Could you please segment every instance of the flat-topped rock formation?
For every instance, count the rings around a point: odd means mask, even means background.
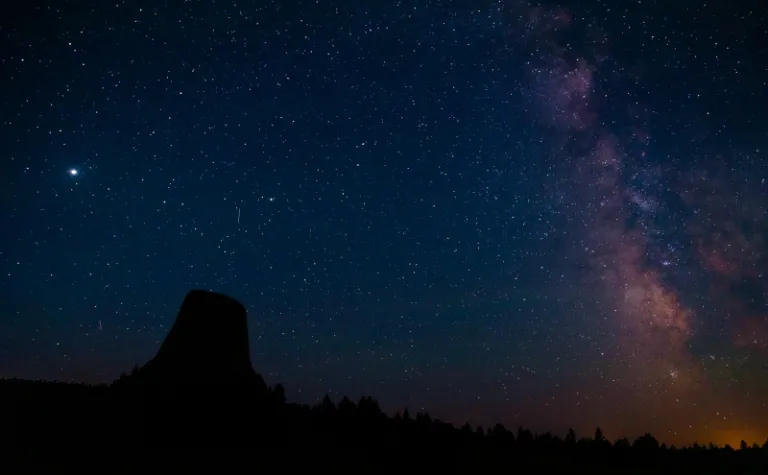
[[[242,435],[253,422],[261,403],[268,394],[268,389],[261,376],[256,374],[251,364],[246,309],[237,300],[222,294],[201,290],[192,290],[185,296],[175,322],[156,355],[139,370],[116,384],[117,395],[132,409],[126,410],[127,426],[138,427],[143,439],[148,445],[187,444],[214,444],[236,445],[242,442]]]
[[[256,376],[251,363],[246,308],[236,300],[223,294],[201,290],[192,290],[186,296],[179,311],[175,322],[155,357],[147,363],[141,371],[141,378],[144,383],[163,385],[174,384],[232,384],[252,384],[261,379]]]

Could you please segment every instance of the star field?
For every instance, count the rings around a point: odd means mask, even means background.
[[[768,276],[768,126],[768,16],[760,0],[704,4],[676,1],[530,3],[522,1],[266,2],[185,1],[143,6],[136,2],[33,2],[4,8],[0,22],[0,117],[3,132],[0,159],[0,376],[107,382],[154,355],[186,291],[200,287],[232,295],[248,307],[253,366],[271,384],[284,383],[289,400],[313,403],[324,397],[372,395],[390,412],[405,406],[457,423],[521,425],[539,431],[590,433],[600,424],[609,438],[650,433],[669,443],[763,441],[768,437]]]

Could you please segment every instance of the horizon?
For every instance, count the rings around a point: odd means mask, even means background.
[[[724,447],[728,446],[737,449],[744,440],[750,448],[755,444],[762,447],[768,440],[768,435],[762,438],[753,432],[735,429],[722,431],[717,435],[706,441],[697,439],[689,442],[680,440],[676,441],[672,438],[666,439],[656,434],[651,434],[661,443],[679,448],[691,447],[696,444],[703,445],[713,444],[718,447]],[[382,410],[388,417],[393,418],[406,412],[413,412],[412,417],[419,413],[427,413],[434,419],[449,423],[458,429],[468,423],[473,429],[481,427],[488,431],[500,422],[496,420],[487,420],[485,423],[471,420],[459,421],[449,414],[439,412],[435,413],[424,407],[415,409],[406,406],[400,407],[389,407],[383,406]],[[25,379],[14,377],[0,377],[0,381],[5,380],[14,380],[71,384],[84,384],[90,386],[100,386],[109,387],[120,378],[129,374],[135,369],[143,367],[148,361],[134,365],[129,369],[122,371],[116,377],[98,382],[77,381],[72,379],[65,381],[52,380],[39,378],[35,379]],[[355,403],[365,397],[371,397],[378,402],[374,394],[361,394],[357,396],[345,395],[332,395],[327,393],[318,396],[295,400],[286,397],[286,402],[294,404],[315,406],[321,404],[325,397],[329,397],[335,405],[345,398]],[[519,425],[505,428],[514,432],[516,427],[531,430],[534,435],[548,433],[563,439],[571,428],[576,432],[577,440],[584,438],[591,439],[591,432],[577,430],[573,426],[567,425],[556,430],[550,427],[537,430],[533,427]],[[627,439],[631,442],[638,438],[650,432],[639,430],[636,434],[626,433],[613,434],[603,432],[604,437],[613,444],[620,439]],[[271,382],[264,379],[270,388],[280,384],[288,395],[293,392],[280,381]],[[264,377],[260,372],[256,371],[259,376]],[[595,428],[602,426],[596,423]],[[754,440],[749,439],[754,436]]]
[[[729,446],[735,450],[739,450],[741,441],[745,441],[750,448],[755,444],[761,447],[768,441],[768,435],[761,439],[759,435],[747,431],[729,430],[720,432],[720,437],[716,436],[710,440],[694,440],[690,442],[674,442],[663,438],[656,434],[650,433],[661,444],[665,444],[669,447],[674,446],[678,449],[691,447],[695,444],[706,447],[713,443],[716,447],[723,448]],[[426,408],[416,411],[408,407],[394,408],[382,408],[382,412],[392,419],[398,414],[402,416],[407,409],[413,418],[418,413],[428,413],[432,419],[452,424],[457,429],[468,423],[474,430],[481,426],[486,432],[494,427],[499,421],[491,421],[484,424],[471,421],[461,421],[453,420],[449,417],[441,417]],[[534,436],[547,433],[563,439],[570,429],[574,429],[578,440],[583,438],[592,439],[595,428],[601,427],[598,423],[592,431],[581,432],[570,426],[562,430],[545,429],[539,430],[524,426],[504,427],[510,431],[515,432],[518,428],[530,430]],[[120,377],[104,382],[95,382],[91,383],[72,380],[68,381],[60,381],[41,379],[26,379],[11,377],[0,377],[0,381],[13,379],[46,383],[83,384],[90,386],[109,386]],[[631,443],[637,438],[649,433],[648,431],[641,431],[636,434],[617,434],[603,433],[604,437],[613,444],[620,439],[626,439]],[[369,397],[378,402],[374,394],[362,394],[356,397],[347,395],[336,398],[330,397],[333,403],[338,404],[342,398],[347,398],[355,404],[363,397]],[[313,406],[321,403],[326,395],[322,395],[308,402],[304,401],[294,401],[289,398],[285,399],[287,403]],[[267,382],[270,387],[280,384],[286,391],[287,395],[291,389],[279,382],[271,384]],[[752,441],[749,436],[756,437]],[[126,370],[123,374],[129,374]]]

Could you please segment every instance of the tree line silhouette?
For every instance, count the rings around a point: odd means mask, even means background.
[[[287,450],[312,458],[317,465],[351,463],[357,466],[397,467],[401,463],[422,463],[445,470],[509,464],[555,469],[586,465],[610,470],[683,468],[703,473],[726,470],[730,473],[747,473],[750,468],[768,468],[768,441],[761,446],[743,441],[737,450],[729,446],[699,445],[679,448],[660,443],[649,433],[630,441],[624,437],[613,442],[606,439],[599,427],[588,437],[579,437],[572,429],[563,437],[549,433],[536,434],[522,427],[512,431],[500,424],[488,428],[465,425],[459,427],[433,418],[426,412],[411,413],[406,409],[390,417],[382,412],[377,401],[367,396],[355,402],[346,397],[335,403],[327,395],[318,405],[287,403],[283,385],[267,386],[257,374],[257,383],[247,388],[212,388],[202,384],[167,390],[147,387],[140,379],[141,369],[130,375],[124,375],[110,385],[92,385],[10,379],[0,381],[0,403],[9,414],[3,446],[7,448],[76,446],[94,448],[115,445],[146,448],[172,446],[240,447],[256,450]]]
[[[687,447],[666,446],[648,433],[635,439],[606,440],[600,428],[585,438],[571,430],[563,437],[549,433],[536,434],[522,427],[512,431],[500,424],[487,428],[464,425],[460,427],[435,419],[425,412],[413,415],[406,409],[390,417],[382,411],[377,401],[366,395],[356,402],[346,397],[335,403],[327,396],[314,406],[287,402],[283,385],[270,386],[251,368],[247,338],[242,339],[246,312],[236,301],[217,294],[194,291],[187,296],[172,330],[155,358],[106,386],[11,379],[0,380],[1,437],[0,450],[8,467],[11,459],[29,466],[45,450],[83,451],[103,457],[117,448],[133,448],[129,455],[115,455],[120,460],[133,460],[158,448],[244,448],[246,453],[257,455],[260,465],[283,469],[293,466],[306,468],[343,467],[369,471],[417,468],[445,472],[531,468],[553,474],[587,467],[594,473],[695,472],[704,473],[768,473],[768,439],[761,447],[743,442],[739,448],[695,444]],[[212,314],[220,325],[234,324],[239,330],[210,328]],[[204,323],[208,331],[202,333],[198,327]],[[189,461],[190,452],[180,459]]]

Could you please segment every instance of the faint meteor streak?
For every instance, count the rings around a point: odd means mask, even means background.
[[[238,212],[237,219],[237,223],[239,226],[240,222],[240,219],[241,211],[240,207],[237,208]]]

